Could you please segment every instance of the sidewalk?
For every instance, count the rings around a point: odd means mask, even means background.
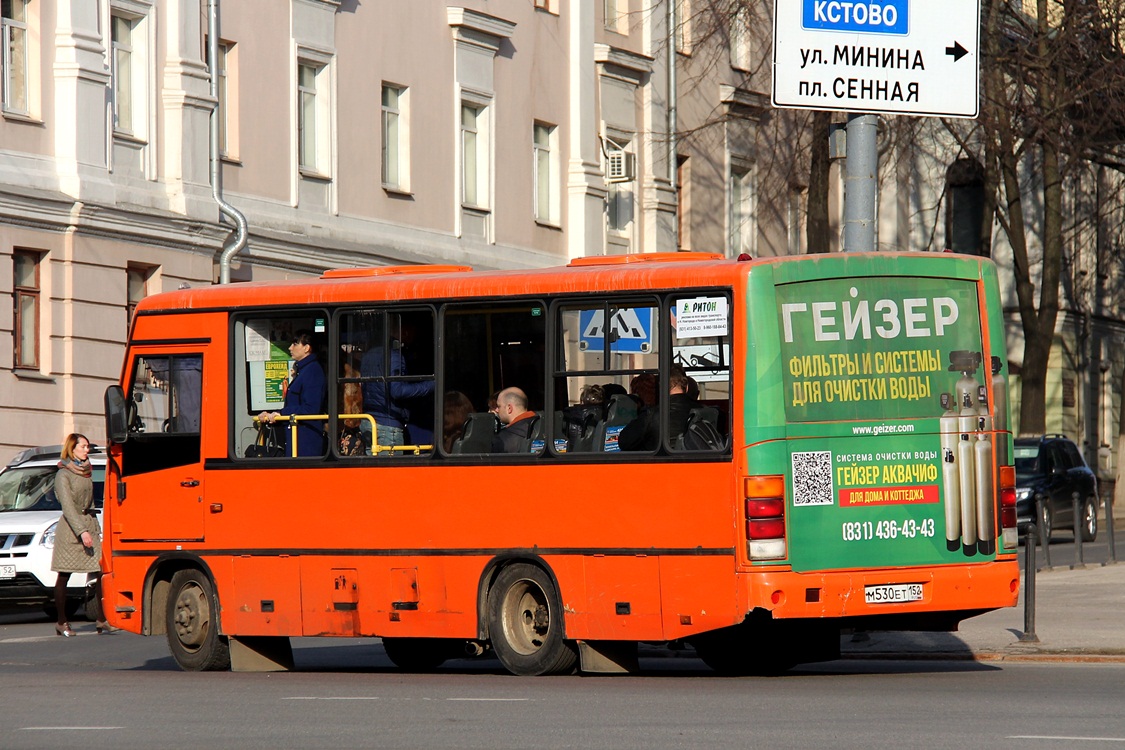
[[[1039,642],[1020,641],[1025,625],[1025,590],[1022,586],[1017,607],[998,610],[963,621],[959,631],[951,633],[877,632],[842,636],[842,658],[958,658],[982,660],[1024,659],[1033,660],[1125,661],[1125,561],[1110,565],[1093,564],[1081,569],[1057,568],[1036,573],[1036,601],[1034,629]]]

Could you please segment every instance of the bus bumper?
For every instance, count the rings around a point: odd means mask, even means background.
[[[774,619],[812,619],[835,618],[849,620],[841,626],[902,630],[953,630],[961,619],[998,608],[1015,606],[1018,600],[1020,575],[1017,562],[1013,559],[971,565],[826,572],[763,571],[759,568],[745,574],[748,612],[758,609],[768,610]],[[895,595],[902,595],[905,600],[894,600]],[[911,584],[920,584],[920,591]]]

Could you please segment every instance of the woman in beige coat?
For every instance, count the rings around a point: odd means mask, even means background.
[[[58,614],[56,633],[61,636],[70,637],[76,634],[67,622],[66,605],[67,583],[72,573],[96,573],[100,571],[100,546],[99,531],[93,503],[92,469],[88,456],[91,446],[84,435],[73,433],[68,435],[64,443],[55,480],[55,494],[62,508],[63,515],[56,527],[51,569],[58,573],[55,585],[55,602]],[[109,627],[104,623],[98,622],[98,633]]]

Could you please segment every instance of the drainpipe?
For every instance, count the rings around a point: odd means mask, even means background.
[[[217,74],[219,42],[219,0],[208,0],[208,67],[211,72],[210,81],[210,94],[215,103],[209,119],[210,129],[210,150],[209,155],[211,183],[214,198],[222,215],[229,219],[236,227],[224,242],[220,262],[219,284],[230,284],[230,267],[233,256],[246,247],[248,239],[248,226],[245,216],[222,197],[222,166],[219,142],[220,124],[218,106],[219,83]]]
[[[677,138],[676,134],[678,125],[677,104],[677,61],[676,38],[676,5],[678,0],[668,0],[667,12],[668,34],[667,40],[668,68],[668,101],[667,118],[668,140],[668,176],[673,200],[672,223],[673,250],[679,250],[679,223],[681,219],[679,215],[677,176]]]

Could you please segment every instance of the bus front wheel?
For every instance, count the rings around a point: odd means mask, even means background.
[[[514,674],[524,676],[563,674],[573,671],[578,658],[575,647],[564,639],[561,599],[551,579],[544,570],[534,565],[519,562],[504,568],[497,577],[490,591],[488,602],[490,635],[493,649],[503,666]]]
[[[230,669],[230,653],[228,640],[219,634],[217,615],[219,611],[215,589],[208,576],[196,569],[185,569],[179,571],[172,577],[166,615],[166,630],[171,653],[178,665],[186,671],[217,671]]]

